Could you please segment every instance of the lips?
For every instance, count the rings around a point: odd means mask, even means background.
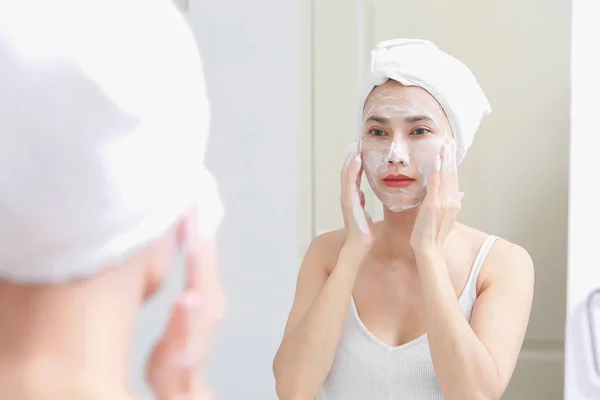
[[[410,186],[416,180],[408,176],[401,174],[396,175],[392,174],[385,177],[383,180],[386,186],[393,188],[404,188]]]

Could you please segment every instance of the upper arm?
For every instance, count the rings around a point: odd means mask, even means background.
[[[312,242],[305,256],[300,269],[297,281],[295,295],[292,307],[285,328],[284,337],[295,328],[298,323],[304,316],[322,289],[329,275],[327,266],[331,261],[331,254],[336,252],[337,245],[336,232],[331,232],[316,237]]]
[[[527,251],[520,247],[504,241],[498,241],[497,245],[493,246],[486,260],[486,271],[480,293],[475,303],[470,324],[475,334],[488,351],[494,360],[504,388],[508,385],[516,364],[524,339],[532,306],[534,283],[534,272],[533,263]]]

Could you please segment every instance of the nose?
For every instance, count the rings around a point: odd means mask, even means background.
[[[410,158],[406,146],[401,143],[393,142],[390,151],[388,158],[388,162],[391,164],[398,164],[406,166],[410,165]]]

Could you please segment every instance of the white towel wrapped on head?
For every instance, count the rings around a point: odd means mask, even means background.
[[[406,86],[418,86],[428,91],[438,102],[446,113],[456,141],[458,162],[461,162],[472,143],[476,132],[483,118],[491,112],[491,108],[484,93],[470,69],[460,61],[439,49],[436,45],[429,41],[416,39],[392,39],[380,43],[372,49],[371,68],[367,78],[368,87],[364,96],[365,101],[374,87],[382,84],[390,79],[398,82]]]
[[[90,276],[111,265],[118,264],[174,226],[189,209],[199,203],[199,226],[207,235],[215,232],[223,213],[214,178],[204,167],[204,155],[209,129],[209,104],[206,97],[201,59],[193,36],[183,17],[169,0],[31,0],[0,3],[0,279],[28,283],[53,283]]]

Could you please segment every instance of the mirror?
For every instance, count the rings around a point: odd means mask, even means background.
[[[492,107],[492,113],[484,119],[464,162],[459,165],[460,189],[466,193],[458,219],[461,223],[523,247],[530,254],[536,268],[535,293],[531,315],[517,365],[503,399],[560,399],[563,392],[563,362],[568,190],[571,5],[569,1],[554,2],[551,7],[541,2],[514,2],[493,5],[472,1],[462,1],[444,5],[434,1],[409,2],[401,1],[324,1],[313,4],[313,129],[312,137],[313,237],[343,227],[340,205],[340,172],[347,154],[348,145],[356,134],[365,73],[370,69],[370,51],[375,44],[392,38],[417,38],[429,40],[466,64],[477,78]],[[369,317],[376,330],[380,322],[369,308],[376,302],[363,301],[363,310],[357,298],[355,311],[351,304],[348,319],[354,311],[366,316],[354,320],[369,331]],[[367,210],[375,221],[384,219],[382,204],[363,178]],[[337,373],[335,360],[330,374]]]

